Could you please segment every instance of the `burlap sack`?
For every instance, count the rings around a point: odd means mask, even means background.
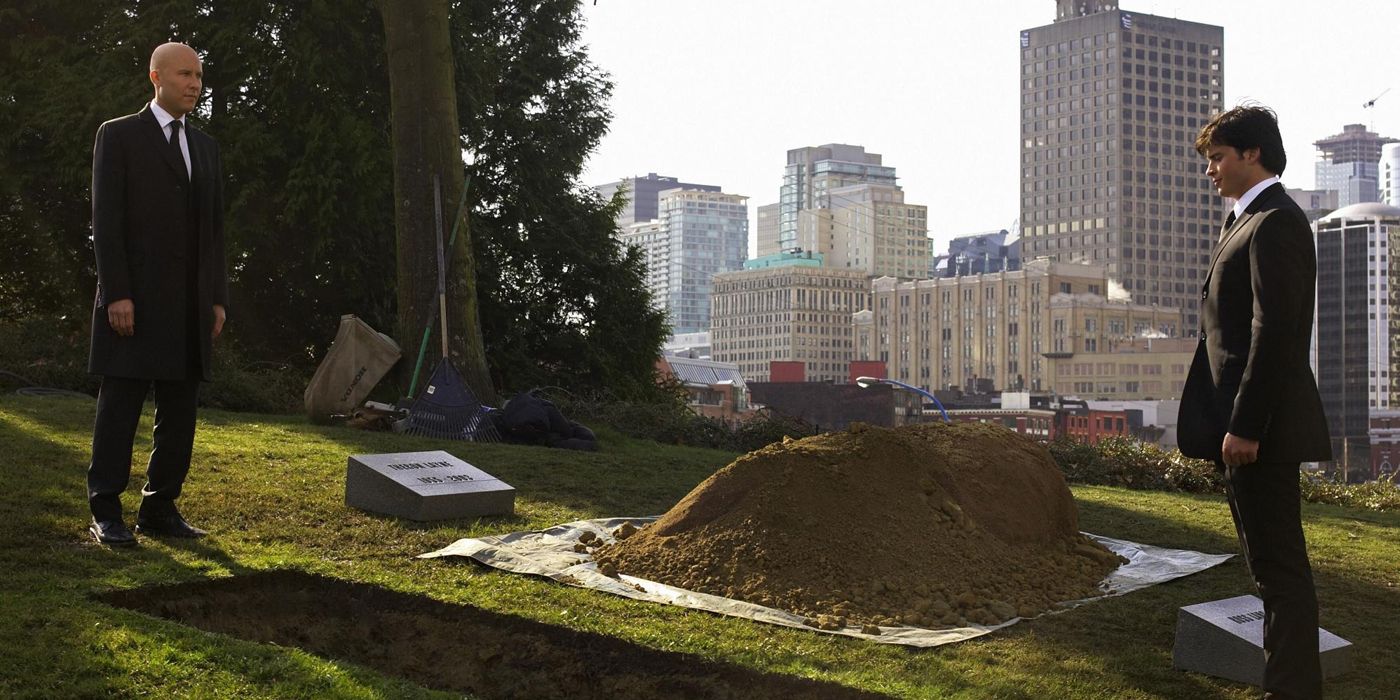
[[[307,386],[303,397],[307,413],[314,420],[327,420],[333,415],[348,415],[363,402],[373,388],[401,357],[398,345],[387,336],[377,332],[355,315],[347,314],[342,317],[335,340]]]

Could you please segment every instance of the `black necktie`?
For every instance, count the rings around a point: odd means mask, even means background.
[[[1235,213],[1232,210],[1229,214],[1221,231],[1220,240],[1223,240],[1235,222],[1237,218]]]
[[[180,120],[172,120],[170,123],[170,134],[169,145],[180,167],[180,172],[185,174],[187,179],[189,175],[185,161],[183,151],[180,145],[179,135],[181,124]]]

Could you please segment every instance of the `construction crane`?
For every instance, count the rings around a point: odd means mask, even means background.
[[[1388,88],[1375,97],[1363,103],[1363,110],[1370,110],[1374,108],[1376,102],[1390,91],[1390,88]],[[1368,121],[1368,129],[1374,130],[1374,112],[1369,113],[1370,118]]]

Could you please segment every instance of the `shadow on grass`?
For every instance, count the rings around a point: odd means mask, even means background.
[[[605,635],[578,631],[465,605],[447,603],[364,584],[288,571],[274,571],[247,577],[114,592],[100,596],[104,602],[244,639],[300,648],[315,654],[369,666],[390,677],[406,679],[427,687],[476,694],[485,698],[566,697],[591,698],[636,697],[874,698],[882,696],[834,684],[763,672],[690,655],[653,649]]]

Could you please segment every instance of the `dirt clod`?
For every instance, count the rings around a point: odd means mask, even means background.
[[[961,626],[970,621],[988,625],[1041,613],[1058,602],[1096,595],[1098,582],[1120,563],[1118,557],[1079,533],[1076,507],[1062,475],[1043,447],[1002,427],[975,423],[929,424],[892,429],[859,424],[848,431],[774,444],[741,457],[706,480],[654,524],[595,552],[598,564],[640,578],[780,608],[806,617],[808,626],[902,624],[929,627]]]

